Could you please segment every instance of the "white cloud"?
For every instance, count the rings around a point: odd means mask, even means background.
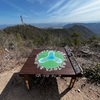
[[[55,16],[55,21],[58,22],[58,21],[63,22],[61,21],[66,22],[82,22],[91,21],[95,21],[99,20],[100,22],[100,16],[99,18],[100,14],[100,0],[91,0],[87,1],[81,0],[70,0],[69,2],[62,7],[49,14],[50,19],[51,19],[52,21]]]
[[[39,13],[32,10],[28,11],[32,14],[39,15]]]
[[[57,0],[51,3],[54,5],[48,4],[50,3],[46,0],[25,0],[26,3],[24,4],[29,3],[27,4],[31,6],[30,7],[20,6],[20,4],[17,5],[13,0],[3,0],[6,4],[10,5],[15,11],[14,13],[17,18],[21,15],[24,16],[22,17],[30,21],[30,23],[33,18],[35,20],[33,21],[42,22],[84,22],[88,21],[86,22],[93,21],[100,21],[100,0],[67,0],[69,1],[65,0]],[[36,8],[36,7],[40,7],[41,4],[41,9],[33,9],[34,8],[33,5],[36,4],[35,7]],[[18,11],[18,16],[16,14]],[[38,16],[40,15],[41,17]],[[47,1],[47,5],[46,4]],[[11,16],[13,16],[12,14]],[[24,3],[24,0],[23,1]],[[54,3],[55,2],[57,3]],[[47,10],[46,8],[47,7]]]
[[[70,0],[70,1],[66,3],[61,7],[60,7],[56,10],[48,15],[51,16],[55,16],[53,15],[58,16],[60,17],[70,13],[76,8],[81,6],[81,2],[83,4],[81,0]]]
[[[100,6],[100,0],[91,0],[89,1],[84,5],[83,6],[76,9],[74,11],[78,12],[81,11],[91,9],[93,9]]]
[[[47,11],[48,13],[55,9],[56,8],[57,8],[66,0],[61,0],[55,4]]]

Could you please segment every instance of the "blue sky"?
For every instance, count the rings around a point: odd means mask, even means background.
[[[20,19],[20,15],[22,15],[25,23],[55,23],[59,22],[63,23],[86,22],[100,22],[100,0],[0,0],[0,24],[19,24],[21,23]]]

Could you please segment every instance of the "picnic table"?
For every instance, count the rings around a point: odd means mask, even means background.
[[[20,71],[19,74],[20,77],[24,77],[25,79],[26,85],[29,90],[30,88],[30,77],[58,77],[71,77],[71,82],[70,80],[69,88],[72,88],[74,85],[76,78],[77,77],[82,77],[82,71],[83,73],[82,69],[77,62],[73,54],[70,50],[70,48],[66,46],[66,47],[57,48],[49,49],[33,49],[33,50],[29,56],[27,60]],[[56,55],[58,54],[57,53],[60,53],[59,56]],[[58,58],[62,56],[62,59]],[[46,53],[46,54],[43,54],[45,51]],[[44,55],[45,55],[45,57],[44,59],[43,56]],[[51,63],[54,62],[55,62],[55,64]],[[48,53],[48,55],[46,55],[47,53]],[[53,68],[48,68],[51,67]],[[61,55],[60,55],[60,54],[63,54]],[[39,56],[40,54],[40,58]]]

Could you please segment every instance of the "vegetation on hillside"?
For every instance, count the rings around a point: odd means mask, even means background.
[[[73,45],[76,46],[81,44],[81,42],[80,38],[81,34],[77,33],[73,33],[72,35],[71,33],[72,41]]]
[[[95,83],[99,83],[100,85],[100,64],[97,64],[96,66],[92,68],[92,67],[84,70],[84,74],[86,78],[87,77],[88,78],[88,82]]]
[[[67,44],[68,45],[72,45],[72,41],[71,37],[72,38],[71,34],[75,33],[75,32],[80,34],[80,40],[84,40],[85,38],[85,40],[90,37],[93,33],[91,33],[91,30],[89,34],[89,30],[83,27],[79,26],[75,26],[69,29],[40,29],[30,25],[22,26],[24,25],[16,25],[18,26],[9,27],[4,29],[4,31],[8,34],[13,34],[15,35],[20,34],[20,36],[24,39],[22,40],[27,40],[27,41],[31,40],[31,44],[32,43],[37,46],[44,46],[48,45],[55,46],[62,46]],[[79,39],[76,39],[74,42],[77,40],[78,43],[79,41]]]
[[[45,48],[49,47],[49,49],[52,45],[52,47],[59,46],[57,47],[68,45],[75,48],[77,47],[76,52],[79,47],[83,45],[89,44],[89,46],[94,50],[95,48],[95,51],[100,50],[100,49],[97,49],[100,42],[100,39],[98,38],[90,31],[88,29],[81,26],[75,26],[71,28],[67,29],[40,29],[36,27],[29,25],[18,25],[16,26],[10,27],[3,29],[5,30],[0,31],[0,66],[3,66],[1,67],[0,68],[0,72],[6,69],[12,68],[17,65],[15,64],[21,63],[21,62],[23,58],[27,58],[30,53],[31,52],[33,48]],[[93,82],[99,82],[100,84],[100,65],[98,65],[94,68],[89,68],[85,70],[85,76]]]

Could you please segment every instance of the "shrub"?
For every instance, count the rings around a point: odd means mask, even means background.
[[[16,36],[18,43],[18,47],[21,47],[22,45],[22,39],[20,34],[17,34]]]
[[[86,78],[87,76],[88,81],[92,83],[99,83],[100,85],[100,64],[98,64],[93,68],[89,68],[84,70],[84,74]]]
[[[80,33],[74,32],[75,33],[71,34],[72,39],[72,43],[75,47],[76,46],[81,44],[80,35],[81,37]]]

